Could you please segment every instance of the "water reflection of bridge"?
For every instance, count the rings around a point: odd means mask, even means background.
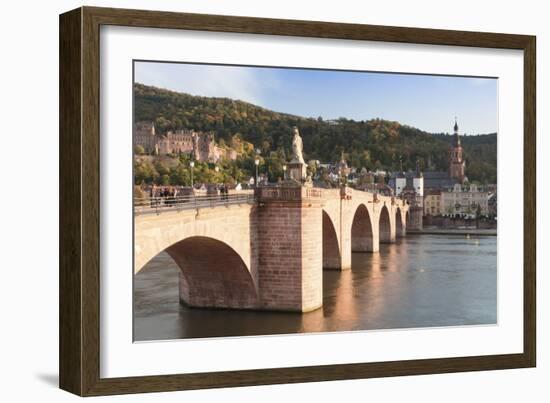
[[[300,187],[266,187],[256,189],[254,193],[243,193],[196,197],[188,196],[171,198],[135,200],[135,273],[141,270],[146,263],[162,251],[166,251],[180,267],[180,299],[191,306],[228,308],[309,311],[322,306],[322,269],[350,270],[352,252],[378,252],[380,242],[395,242],[396,237],[405,236],[408,217],[408,206],[403,200],[345,188],[327,189]]]

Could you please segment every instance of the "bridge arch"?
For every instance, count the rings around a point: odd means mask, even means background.
[[[367,208],[364,204],[360,204],[357,208],[354,215],[351,228],[351,242],[352,252],[371,252],[375,250],[374,245],[374,234],[371,216]]]
[[[202,307],[245,308],[253,308],[258,306],[258,293],[253,279],[245,263],[236,251],[226,243],[213,238],[202,236],[191,236],[173,244],[165,250],[180,268],[180,300],[188,305]]]
[[[138,273],[145,265],[150,260],[164,250],[180,241],[193,236],[201,236],[216,239],[228,245],[238,253],[257,282],[257,258],[254,253],[254,238],[253,234],[255,230],[252,226],[255,219],[255,213],[254,206],[243,205],[238,206],[207,208],[202,209],[198,212],[192,209],[180,211],[167,211],[160,214],[136,214],[134,221],[134,273]]]
[[[392,241],[391,236],[391,221],[389,212],[388,207],[384,205],[381,209],[379,219],[379,238],[381,243],[389,243]]]
[[[341,269],[341,255],[337,233],[333,222],[328,213],[323,210],[322,213],[323,216],[322,221],[322,233],[323,241],[322,245],[323,261],[323,269]]]

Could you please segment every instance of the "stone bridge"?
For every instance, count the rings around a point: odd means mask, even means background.
[[[322,307],[323,296],[322,269],[346,270],[351,268],[352,252],[378,252],[380,243],[395,242],[396,238],[405,235],[409,211],[408,206],[403,200],[350,189],[326,189],[302,187],[265,187],[256,189],[254,198],[248,198],[238,203],[218,204],[196,208],[136,211],[134,225],[134,273],[138,272],[155,256],[165,250],[180,267],[180,299],[186,304],[197,307],[280,310],[306,312]]]

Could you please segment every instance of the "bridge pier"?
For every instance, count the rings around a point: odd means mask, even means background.
[[[409,210],[409,219],[407,223],[407,229],[414,230],[422,230],[423,226],[422,218],[423,212],[423,208],[421,207],[415,206],[411,206]]]
[[[317,309],[322,306],[322,244],[322,207],[321,190],[296,186],[294,187],[262,188],[255,189],[259,204],[258,211],[259,216],[258,225],[259,269],[258,273],[260,302],[263,309],[305,312]]]
[[[402,209],[397,208],[396,210],[395,217],[396,237],[399,238],[406,236],[406,227],[405,218],[401,210]]]

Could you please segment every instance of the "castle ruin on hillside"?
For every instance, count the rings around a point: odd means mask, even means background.
[[[198,161],[209,162],[216,162],[223,158],[235,160],[237,156],[236,151],[219,147],[215,142],[214,135],[211,131],[207,133],[184,129],[169,131],[163,136],[156,133],[154,123],[149,121],[142,121],[134,124],[133,136],[134,138],[134,147],[141,146],[147,154],[155,154],[160,155],[184,153],[193,154],[194,159]]]

